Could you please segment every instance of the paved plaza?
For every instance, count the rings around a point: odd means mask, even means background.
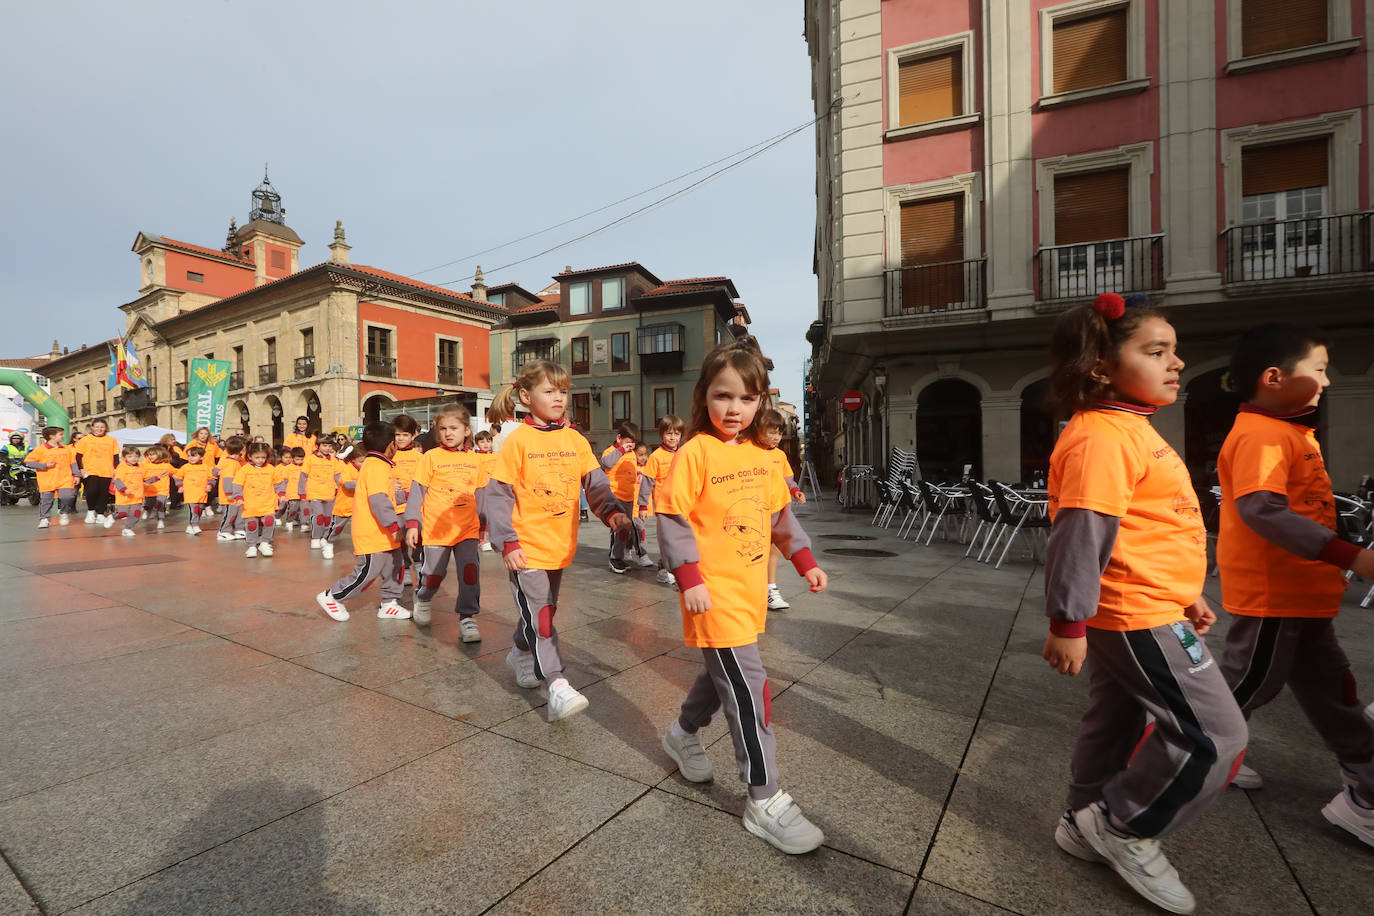
[[[817,597],[789,569],[780,584],[793,609],[771,614],[761,650],[771,676],[781,781],[828,837],[816,854],[788,858],[742,829],[744,795],[721,719],[705,735],[717,780],[703,787],[683,782],[658,743],[698,668],[698,654],[682,646],[677,594],[652,582],[652,569],[615,577],[605,568],[605,529],[588,523],[557,614],[570,679],[592,702],[586,713],[549,725],[537,692],[518,689],[504,663],[515,613],[499,557],[483,554],[483,643],[459,643],[450,582],[439,596],[432,630],[375,618],[375,587],[343,625],[325,618],[312,597],[352,563],[347,548],[327,562],[299,534],[281,536],[274,559],[244,560],[240,544],[187,537],[175,517],[164,533],[129,539],[79,523],[38,533],[28,507],[0,509],[0,845],[8,871],[0,877],[0,913],[160,914],[677,913],[1155,913],[1106,868],[1066,857],[1051,840],[1064,797],[1069,751],[1088,685],[1053,674],[1039,657],[1045,633],[1041,570],[1015,552],[1000,571],[964,558],[962,545],[905,543],[829,503],[801,510],[832,587]],[[1337,790],[1336,766],[1286,695],[1254,720],[1249,761],[1268,781],[1262,792],[1229,791],[1203,821],[1168,840],[1167,849],[1206,914],[1370,914],[1374,852],[1327,824],[1318,811]],[[1374,685],[1374,623],[1352,594],[1338,627],[1359,676]],[[857,547],[893,552],[879,559],[832,553]]]

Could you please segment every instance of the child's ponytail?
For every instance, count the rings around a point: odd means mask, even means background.
[[[496,423],[503,423],[514,418],[515,414],[515,393],[518,385],[510,385],[503,388],[493,401],[488,411],[489,422]]]

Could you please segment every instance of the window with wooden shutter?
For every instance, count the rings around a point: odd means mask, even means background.
[[[1313,187],[1325,186],[1328,182],[1328,137],[1316,137],[1293,142],[1244,148],[1242,152],[1242,195],[1247,196]]]
[[[1129,222],[1129,168],[1055,176],[1054,209],[1055,245],[1066,245],[1126,238],[1130,235]]]
[[[964,226],[963,199],[961,195],[908,202],[901,205],[900,249],[902,304],[903,310],[919,310],[944,307],[964,300],[964,275],[962,261],[964,257]]]
[[[898,64],[899,126],[908,126],[956,117],[963,115],[963,89],[962,52],[954,51],[902,61]]]
[[[1241,18],[1242,54],[1247,57],[1319,44],[1328,40],[1328,0],[1242,0]]]
[[[1061,93],[1110,85],[1127,80],[1128,7],[1122,6],[1099,14],[1054,21],[1052,44],[1053,71],[1052,75],[1053,93]]]

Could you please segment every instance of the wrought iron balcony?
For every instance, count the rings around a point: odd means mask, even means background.
[[[535,360],[546,360],[557,363],[560,357],[560,342],[554,338],[542,338],[537,340],[524,340],[519,342],[513,356],[512,365],[512,377],[516,377],[527,362]]]
[[[229,373],[229,390],[234,391],[240,390],[244,388],[244,373],[241,369]]]
[[[147,387],[128,390],[122,397],[122,408],[128,410],[142,410],[156,407],[156,398],[152,389]]]
[[[189,382],[177,382],[174,387],[174,399],[187,399],[189,392]]]
[[[987,306],[985,277],[986,257],[966,260],[885,269],[885,316],[889,318],[915,317],[935,313],[984,310]]]
[[[294,361],[294,379],[300,379],[308,378],[315,375],[315,357],[311,355],[296,358]]]
[[[1374,242],[1371,238],[1371,212],[1258,222],[1231,227],[1220,233],[1225,283],[1295,281],[1332,277],[1357,278],[1374,274]]]
[[[461,367],[443,366],[437,366],[437,382],[442,385],[458,387],[463,385],[463,371]]]
[[[123,410],[123,398],[120,396],[111,397],[111,412]]]
[[[369,354],[366,357],[366,374],[373,376],[388,377],[392,378],[397,377],[397,360],[392,357]]]
[[[258,384],[260,385],[277,383],[277,367],[275,363],[270,364],[263,364],[258,367]]]
[[[1163,259],[1163,234],[1148,236],[1044,247],[1035,253],[1036,300],[1043,301],[1090,299],[1103,292],[1113,292],[1123,294],[1161,290],[1164,284]]]
[[[106,399],[99,399],[95,401],[94,408],[94,413],[97,415],[105,413],[106,409]]]
[[[89,416],[91,413],[91,405],[88,403],[83,403],[80,408],[80,416],[85,417]],[[102,410],[103,410],[103,402],[99,402]]]

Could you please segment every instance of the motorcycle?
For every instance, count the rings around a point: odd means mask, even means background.
[[[29,468],[21,466],[12,466],[7,464],[0,472],[0,505],[16,504],[22,499],[27,498],[31,506],[38,506],[40,502],[40,493],[37,482],[36,472]]]

